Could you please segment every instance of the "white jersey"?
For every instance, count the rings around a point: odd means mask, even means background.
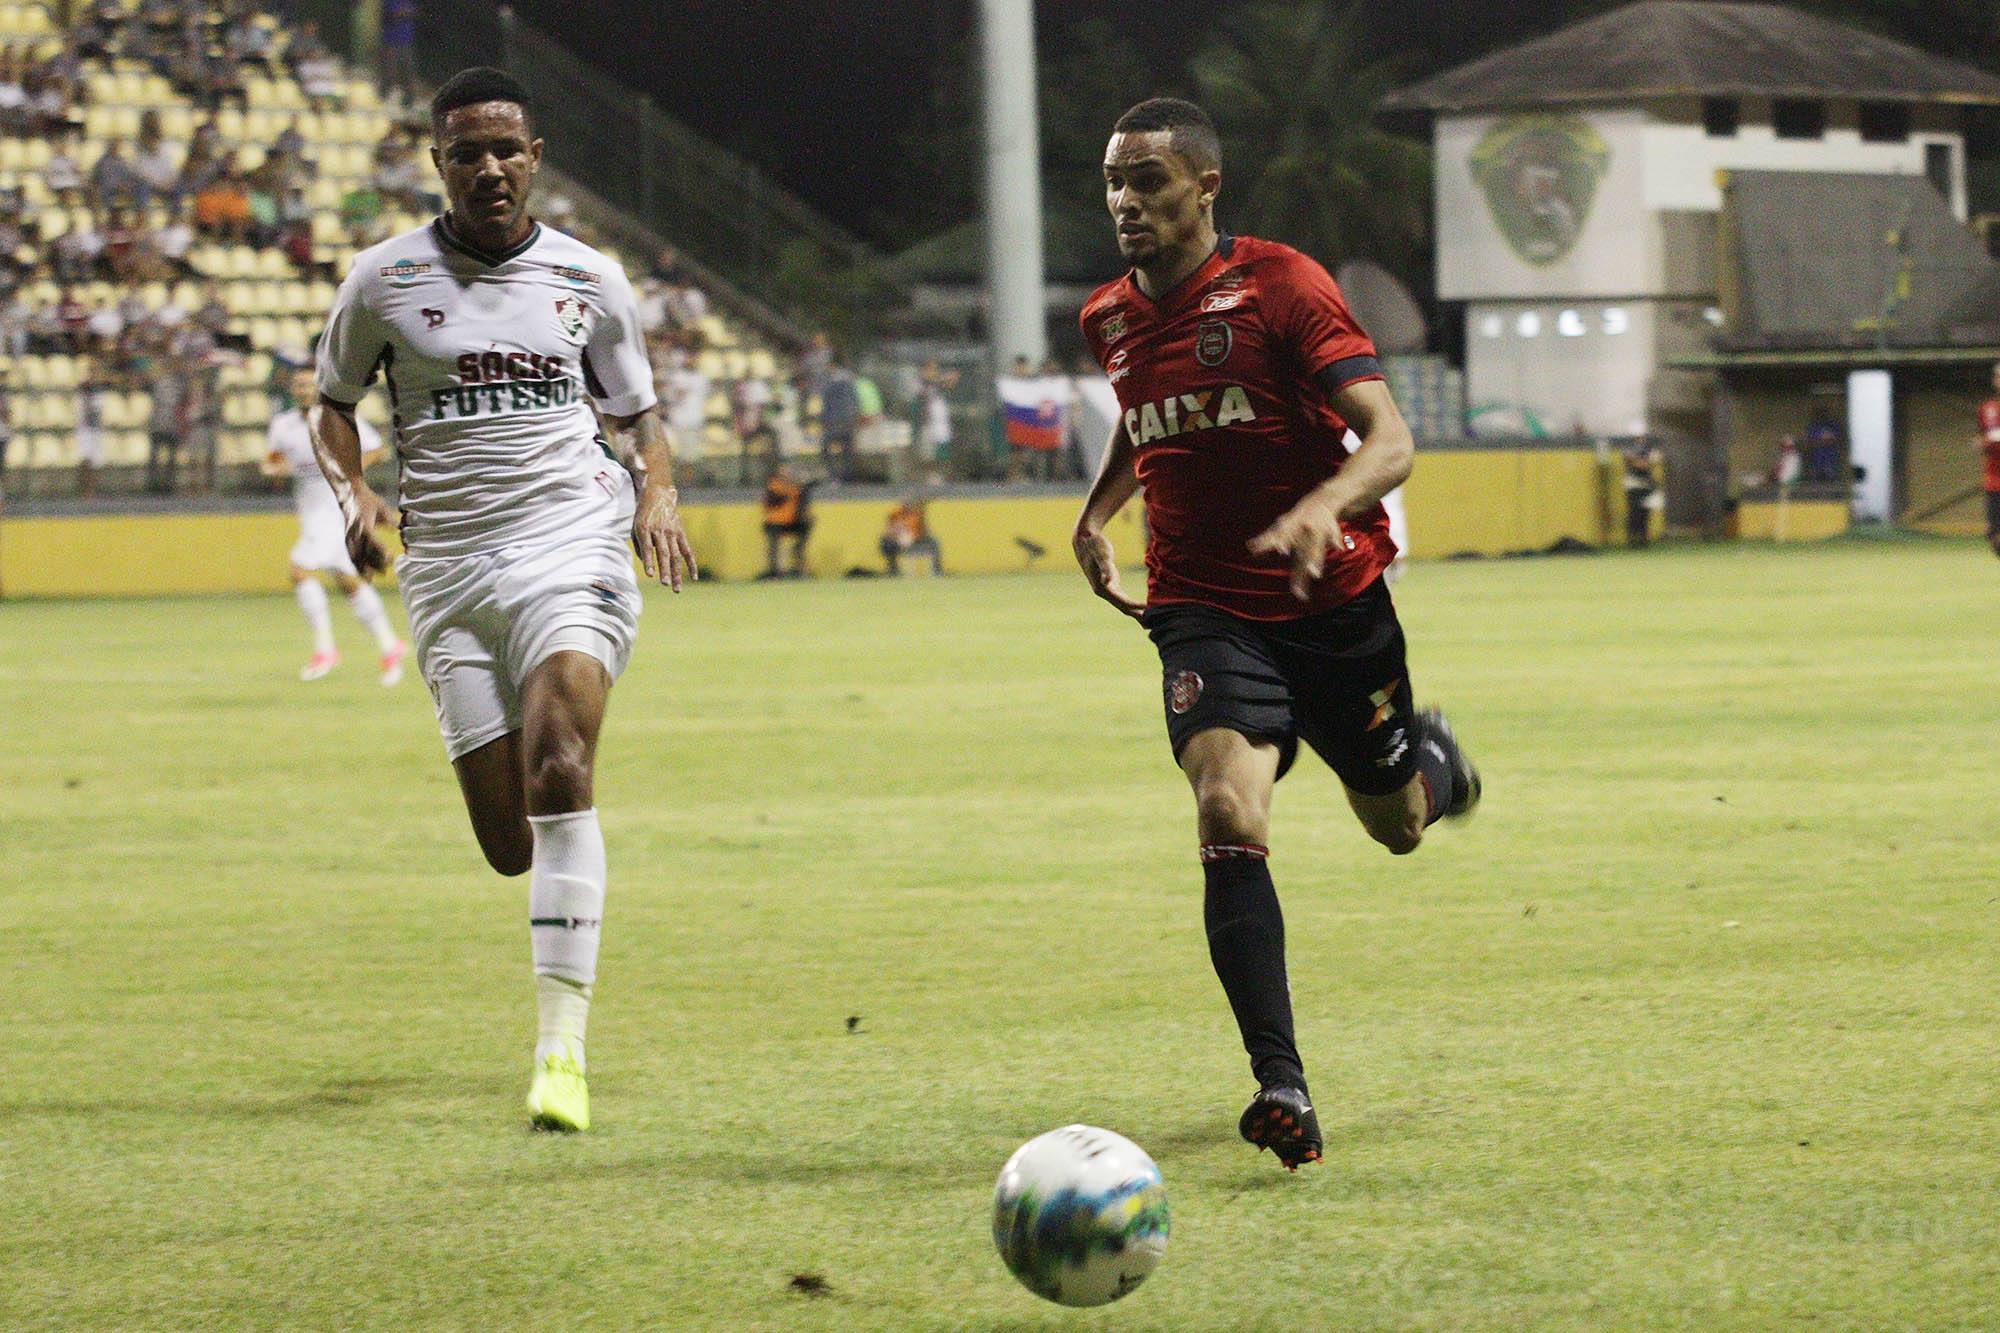
[[[586,394],[608,416],[635,416],[656,402],[635,296],[620,266],[570,236],[537,224],[522,243],[503,255],[481,255],[454,236],[440,220],[359,253],[338,294],[317,354],[319,391],[334,402],[358,402],[380,368],[389,388],[396,441],[404,543],[413,557],[458,556],[553,540],[584,527],[621,527],[635,506],[631,478],[603,444]]]
[[[266,452],[282,458],[289,470],[295,506],[302,521],[332,515],[338,520],[338,506],[331,488],[313,451],[309,426],[302,410],[294,408],[274,416],[267,431]],[[381,447],[380,434],[367,422],[357,420],[363,457]]]

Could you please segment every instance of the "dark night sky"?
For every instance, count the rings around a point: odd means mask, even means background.
[[[870,214],[870,194],[901,170],[899,135],[915,118],[929,113],[938,66],[966,41],[976,0],[696,0],[579,4],[571,0],[514,0],[521,17],[629,84],[653,93],[661,105],[713,138],[743,151],[791,188],[851,227],[862,230]],[[1572,8],[1554,0],[1367,0],[1380,52],[1402,52],[1427,71],[1456,63],[1506,42],[1552,30]],[[1036,6],[1039,27],[1081,18],[1108,18],[1165,65],[1199,47],[1217,13],[1240,0],[1046,0]],[[1154,90],[1134,86],[1134,102]]]

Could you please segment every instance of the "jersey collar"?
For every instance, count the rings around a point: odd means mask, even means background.
[[[441,246],[474,259],[490,267],[496,266],[519,257],[536,244],[543,230],[539,222],[532,223],[530,231],[520,242],[506,251],[496,254],[489,253],[461,239],[447,222],[448,213],[435,219],[432,225],[434,236]]]
[[[1216,246],[1204,262],[1172,288],[1155,298],[1147,296],[1138,283],[1136,268],[1128,271],[1126,280],[1133,294],[1146,305],[1156,311],[1164,311],[1174,306],[1190,292],[1195,290],[1221,271],[1232,257],[1237,237],[1218,229]]]

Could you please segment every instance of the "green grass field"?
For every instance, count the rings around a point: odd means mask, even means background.
[[[596,1129],[578,1140],[530,1135],[521,1108],[533,1030],[523,881],[492,876],[473,848],[420,683],[379,690],[358,627],[335,605],[350,666],[317,687],[296,684],[304,632],[289,598],[0,605],[0,953],[8,1027],[0,1106],[0,1326],[615,1328],[1992,1328],[2000,1324],[2000,872],[1995,692],[2000,566],[1975,543],[1909,541],[1418,566],[1399,592],[1420,698],[1446,703],[1487,777],[1481,817],[1396,860],[1366,841],[1316,761],[1281,785],[1273,834],[1301,1032],[1329,1142],[1329,1162],[1292,1178],[1233,1137],[1249,1075],[1203,945],[1191,802],[1166,753],[1151,647],[1069,576],[716,588],[650,599],[635,664],[615,694],[598,783],[613,873],[591,1047]],[[1175,1218],[1167,1262],[1133,1297],[1095,1314],[1044,1305],[1004,1272],[987,1236],[993,1177],[1019,1141],[1078,1119],[1131,1135],[1163,1166]]]

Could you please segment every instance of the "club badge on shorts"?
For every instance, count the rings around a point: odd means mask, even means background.
[[[1212,368],[1222,365],[1229,355],[1233,346],[1233,334],[1230,325],[1225,319],[1205,320],[1197,326],[1194,348],[1196,357],[1201,365]]]
[[[1168,705],[1174,714],[1181,715],[1189,711],[1200,698],[1203,688],[1203,680],[1196,671],[1183,669],[1170,676],[1167,683]]]

